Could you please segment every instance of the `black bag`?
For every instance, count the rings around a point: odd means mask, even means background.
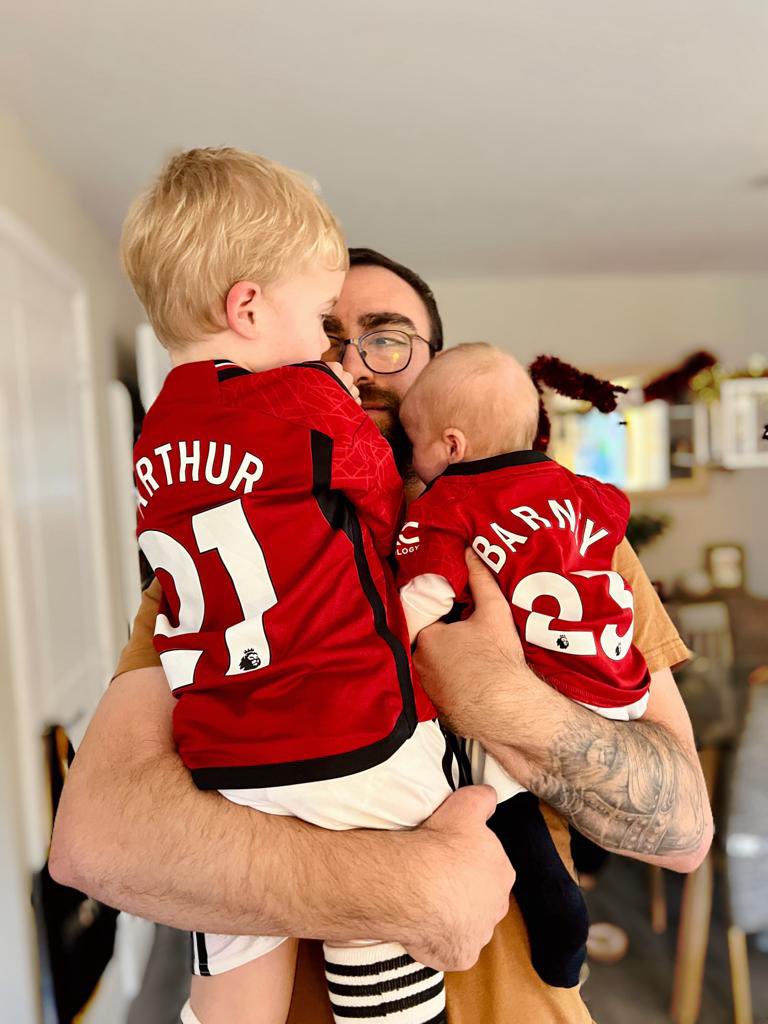
[[[113,955],[118,912],[76,890],[59,884],[52,879],[47,863],[34,879],[33,897],[41,939],[46,948],[50,978],[59,1024],[71,1024],[93,994],[97,984]],[[54,817],[58,806],[67,769],[74,756],[74,751],[63,728],[56,726],[49,729],[44,736],[50,785],[51,803]]]

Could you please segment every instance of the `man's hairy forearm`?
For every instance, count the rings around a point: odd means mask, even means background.
[[[477,739],[521,784],[563,813],[580,831],[608,849],[682,871],[693,870],[707,853],[712,835],[711,811],[687,713],[668,667],[652,671],[649,706],[643,721],[621,722],[607,720],[564,697],[530,669],[507,602],[490,573],[473,552],[467,552],[467,562],[475,610],[465,621],[449,624],[438,623],[422,631],[414,657],[422,682],[447,725],[460,735]]]
[[[91,857],[83,848],[82,885],[93,895],[136,914],[182,928],[229,934],[285,934],[344,939],[359,936],[362,928],[378,917],[383,928],[387,912],[385,898],[376,906],[376,893],[361,880],[359,892],[350,882],[350,864],[360,858],[371,871],[384,873],[385,864],[394,855],[391,836],[327,833],[294,819],[266,816],[226,800],[217,793],[198,792],[180,759],[171,754],[147,761],[121,779],[105,777],[109,807],[104,806],[104,819],[114,822],[113,806],[122,806],[120,821],[109,840],[102,831],[99,857]],[[278,891],[274,880],[282,875],[287,883]],[[146,858],[136,857],[136,850],[144,845]],[[94,825],[99,821],[98,807],[93,807]],[[341,896],[336,902],[328,897],[333,890]]]
[[[168,740],[169,721],[163,705],[168,695],[150,688],[134,696],[117,682],[106,698],[69,774],[58,813],[51,858],[53,876],[115,906],[176,927],[232,934],[288,934],[346,939],[369,933],[372,920],[389,934],[390,899],[385,889],[377,901],[376,873],[388,878],[386,867],[399,857],[398,843],[408,843],[409,836],[374,833],[330,833],[292,819],[264,815],[228,801],[216,792],[200,792]],[[156,734],[147,735],[146,717],[160,721]]]
[[[665,725],[651,721],[620,722],[608,720],[568,700],[526,669],[526,678],[512,690],[489,692],[478,737],[513,777],[560,812],[581,832],[603,848],[681,870],[691,870],[699,863],[711,840],[711,811],[694,745],[680,742]]]
[[[710,828],[709,809],[698,766],[664,727],[648,722],[612,722],[573,704],[560,709],[558,728],[551,734],[546,747],[534,760],[504,747],[491,746],[493,754],[535,794],[561,812],[580,832],[605,849],[663,862],[686,869],[692,867]]]

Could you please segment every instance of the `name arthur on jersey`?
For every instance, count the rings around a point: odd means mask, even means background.
[[[249,494],[263,475],[264,467],[262,460],[250,452],[245,452],[239,460],[233,458],[231,444],[196,440],[162,444],[153,450],[154,459],[144,455],[135,462],[137,489],[137,500],[140,511],[147,506],[152,496],[164,485],[183,484],[189,482],[196,483],[202,480],[214,485],[225,485],[233,492]]]

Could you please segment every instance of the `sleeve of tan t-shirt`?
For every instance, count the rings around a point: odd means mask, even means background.
[[[667,667],[674,667],[687,660],[689,654],[631,546],[626,540],[617,548],[612,567],[623,576],[633,591],[635,602],[635,625],[634,642],[645,657],[651,673]],[[160,667],[161,663],[153,645],[154,629],[161,591],[158,581],[154,579],[143,594],[130,639],[121,654],[115,675],[141,668]]]
[[[667,668],[674,668],[689,659],[690,653],[684,644],[629,542],[625,538],[614,553],[613,569],[620,573],[630,586],[634,596],[635,629],[633,641],[644,657],[651,673]]]

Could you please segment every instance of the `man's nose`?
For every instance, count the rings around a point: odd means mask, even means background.
[[[373,383],[373,374],[363,361],[356,347],[350,344],[346,346],[342,362],[343,368],[353,376],[354,383],[358,385],[361,383]]]

